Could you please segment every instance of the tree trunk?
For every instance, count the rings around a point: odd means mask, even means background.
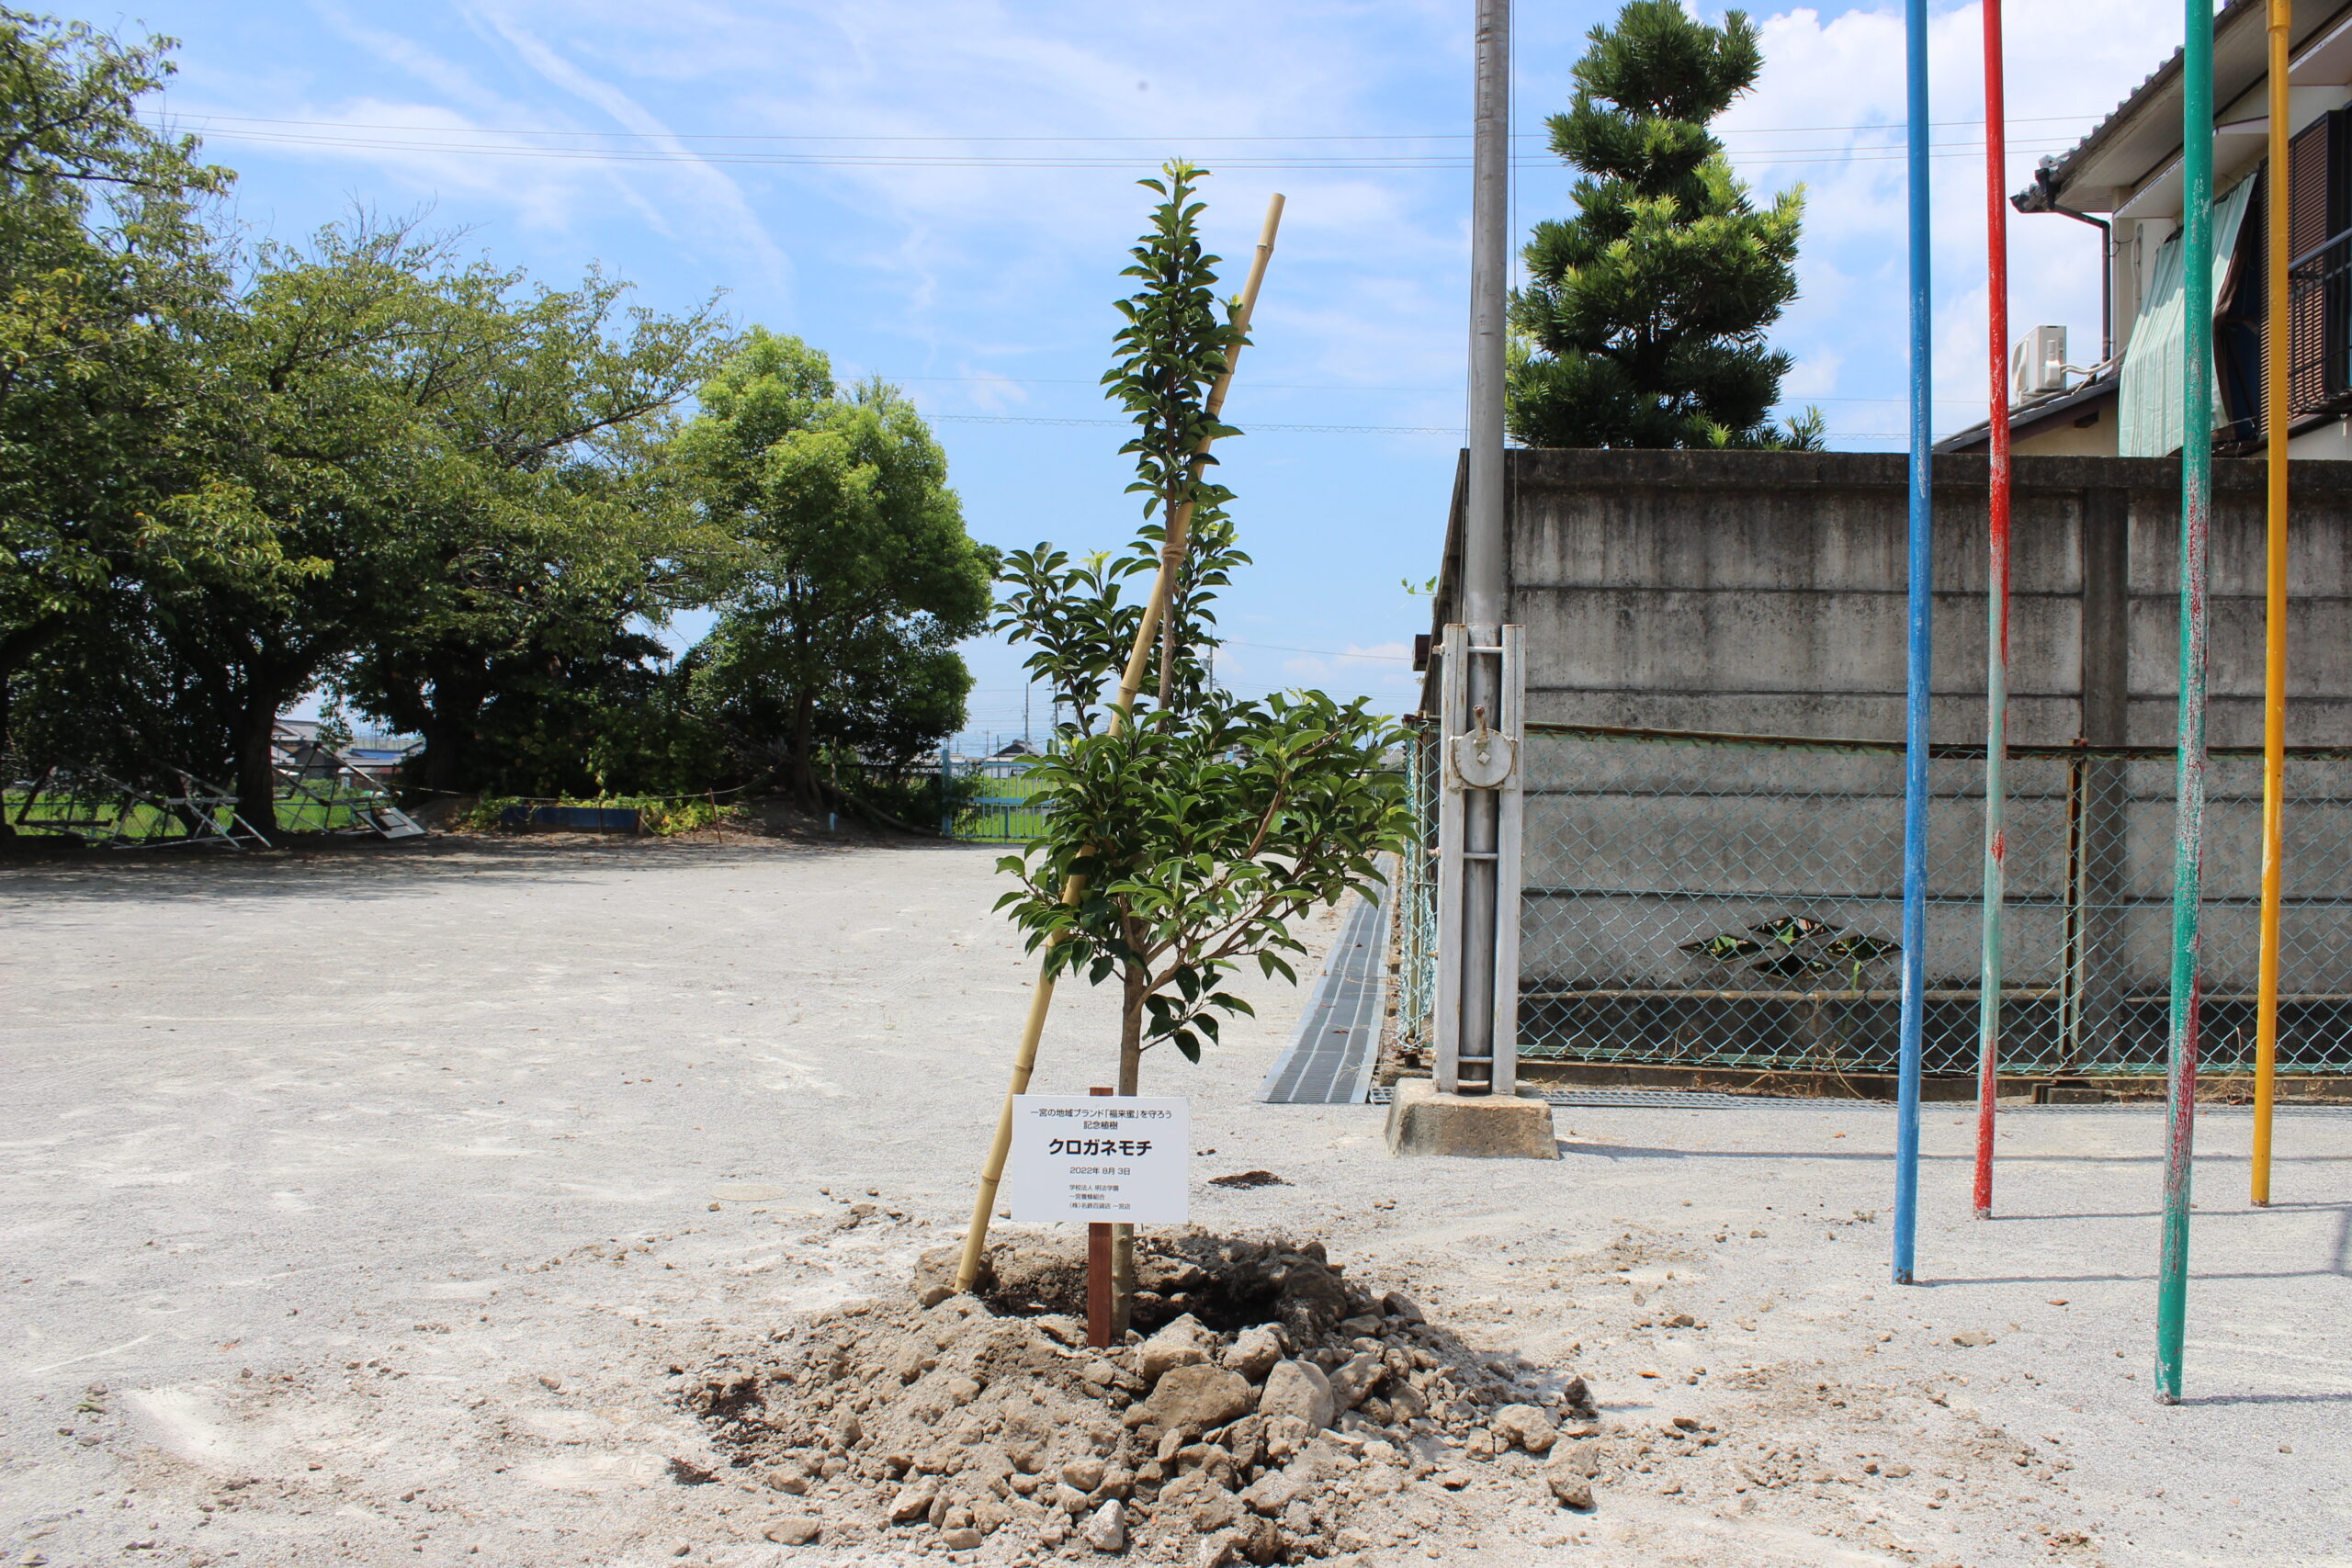
[[[288,695],[272,683],[256,681],[248,688],[248,695],[241,713],[236,738],[234,792],[238,815],[266,840],[274,841],[278,828],[276,818],[277,781],[272,763],[272,739],[277,712]]]
[[[475,728],[490,691],[487,682],[450,679],[435,672],[432,682],[432,694],[419,728],[425,743],[419,782],[429,792],[446,795],[462,794],[478,784],[471,768]]]
[[[0,766],[4,766],[13,759],[9,724],[12,708],[12,667],[0,662]],[[4,797],[0,797],[0,844],[17,838],[17,830]],[[0,772],[0,781],[5,781],[6,774]]]
[[[796,696],[790,764],[791,787],[802,806],[812,812],[821,807],[820,792],[813,758],[813,712],[815,694],[812,690],[804,690]]]
[[[1117,1089],[1121,1097],[1138,1094],[1142,1028],[1145,1007],[1147,973],[1140,965],[1125,966]],[[1113,1278],[1114,1283],[1112,1332],[1114,1343],[1129,1330],[1136,1286],[1134,1227],[1130,1223],[1114,1224]]]

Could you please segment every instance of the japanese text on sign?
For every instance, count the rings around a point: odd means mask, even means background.
[[[1087,1222],[1182,1224],[1189,1218],[1189,1102],[1182,1098],[1023,1096],[1015,1099],[1014,1134],[1008,1181],[1012,1218],[1025,1223]]]

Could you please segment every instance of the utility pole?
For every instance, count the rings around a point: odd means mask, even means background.
[[[1546,1101],[1520,1098],[1516,1083],[1523,679],[1519,626],[1507,625],[1507,532],[1504,442],[1510,173],[1510,0],[1476,0],[1467,483],[1456,622],[1443,628],[1441,656],[1441,767],[1437,1043],[1434,1083],[1399,1085],[1387,1128],[1393,1152],[1557,1158]]]

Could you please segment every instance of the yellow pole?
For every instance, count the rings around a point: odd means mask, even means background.
[[[966,1292],[975,1284],[1010,1146],[1016,1097],[1026,1092],[1055,987],[1043,960],[1017,1052],[1012,1077],[984,1168],[956,1279],[956,1289]],[[1110,722],[1110,734],[1119,734],[1140,690],[1159,621],[1166,610],[1187,545],[1194,508],[1189,498],[1170,520],[1168,538],[1152,592],[1136,631]],[[1245,337],[1273,246],[1284,202],[1282,193],[1272,195],[1258,243],[1233,320],[1238,338]],[[1212,418],[1221,412],[1240,354],[1238,341],[1204,406]],[[1191,476],[1196,482],[1204,471],[1212,439],[1204,436],[1195,449]],[[1084,879],[1074,875],[1065,883],[1063,903],[1075,904],[1084,895]]]
[[[2267,596],[2262,867],[2254,1140],[2251,1165],[2251,1199],[2256,1205],[2269,1204],[2279,976],[2287,616],[2289,253],[2288,170],[2289,41],[2293,0],[2269,0],[2267,14],[2269,166],[2267,244],[2267,355],[2264,395],[2267,473]]]

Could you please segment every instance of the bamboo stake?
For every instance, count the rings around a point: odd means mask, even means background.
[[[2288,60],[2292,0],[2270,0],[2267,16],[2269,171],[2267,185],[2267,358],[2264,392],[2267,504],[2264,787],[2261,849],[2261,905],[2251,1201],[2266,1207],[2270,1200],[2279,975],[2287,612],[2289,290]]]
[[[998,1125],[984,1166],[979,1189],[955,1281],[957,1291],[967,1291],[975,1284],[1011,1142],[1015,1097],[1027,1091],[1055,985],[1045,965],[1050,962],[1050,950],[1041,965]],[[1169,520],[1168,543],[1130,652],[1110,722],[1110,734],[1121,733],[1140,691],[1159,624],[1170,598],[1174,563],[1182,561],[1188,541],[1194,507],[1188,499]],[[1259,241],[1234,319],[1238,338],[1246,337],[1274,243],[1285,199],[1280,192],[1272,195]],[[1238,340],[1204,406],[1212,417],[1220,412],[1238,363],[1241,344]],[[1062,902],[1073,906],[1084,896],[1085,879],[1074,874],[1065,882]],[[1213,438],[1204,436],[1195,450],[1191,474],[1195,481],[1204,471]]]

